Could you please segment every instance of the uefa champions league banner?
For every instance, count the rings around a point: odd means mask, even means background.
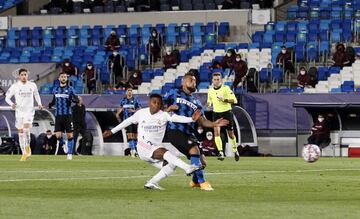
[[[29,72],[29,80],[35,82],[45,76],[52,72],[56,69],[56,64],[54,63],[32,63],[30,64],[0,64],[0,88],[5,92],[7,91],[10,86],[18,80],[18,73],[19,69],[24,68],[28,70]]]

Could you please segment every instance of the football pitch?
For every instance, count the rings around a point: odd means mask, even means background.
[[[188,185],[191,178],[184,175],[179,168],[174,174],[159,184],[167,189],[163,191],[144,190],[143,185],[158,170],[137,158],[124,157],[76,156],[73,161],[67,161],[65,156],[32,156],[27,162],[19,162],[19,156],[1,155],[0,160],[0,218],[178,218],[296,218],[324,218],[328,219],[337,218],[360,218],[360,159],[340,158],[321,158],[317,163],[306,163],[300,158],[287,158],[265,157],[254,158],[242,157],[239,162],[235,162],[231,157],[222,162],[209,157],[206,170],[207,179],[216,190],[211,192],[202,191],[198,188],[192,189]]]

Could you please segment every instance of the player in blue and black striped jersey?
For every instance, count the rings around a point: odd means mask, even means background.
[[[126,96],[124,97],[120,100],[120,106],[116,114],[117,118],[122,120],[123,121],[128,118],[132,116],[137,110],[141,108],[141,106],[138,100],[138,99],[133,96],[133,91],[132,87],[128,86],[126,92]],[[127,136],[127,140],[128,140],[131,151],[130,152],[132,157],[135,157],[137,153],[136,151],[137,139],[137,126],[136,124],[132,124],[126,128]],[[122,113],[122,117],[120,116]]]
[[[184,75],[182,82],[182,88],[169,91],[164,97],[164,102],[168,107],[167,111],[172,111],[178,115],[187,116],[192,115],[199,108],[202,112],[202,116],[198,120],[201,126],[211,128],[219,126],[224,126],[228,124],[228,121],[221,118],[213,122],[210,121],[205,118],[203,113],[203,109],[200,103],[196,98],[192,96],[192,93],[196,91],[196,78],[191,72]],[[200,151],[198,142],[195,136],[195,123],[182,124],[169,122],[167,129],[166,137],[170,142],[173,145],[182,153],[186,155],[192,164],[199,166],[200,164],[205,165],[205,163],[201,163],[200,156]],[[190,183],[190,187],[199,187],[203,190],[212,191],[213,189],[209,183],[205,181],[204,172],[203,170],[199,170],[194,173],[192,181]]]
[[[49,108],[52,108],[55,104],[55,130],[56,136],[58,140],[58,145],[64,131],[67,135],[67,149],[65,146],[64,151],[68,153],[67,158],[68,160],[72,160],[72,154],[74,142],[73,141],[73,131],[72,110],[71,103],[73,102],[77,103],[79,101],[77,96],[76,96],[73,88],[68,85],[67,75],[65,72],[61,72],[59,75],[60,86],[54,87],[53,92],[53,99],[49,104]]]

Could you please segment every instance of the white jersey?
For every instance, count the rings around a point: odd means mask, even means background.
[[[39,106],[40,104],[41,106],[41,101],[37,87],[35,83],[33,82],[27,81],[25,84],[20,81],[14,83],[8,90],[6,94],[6,102],[11,106],[14,102],[11,101],[11,97],[15,96],[16,112],[17,113],[34,113],[34,96]]]
[[[162,143],[165,133],[168,121],[172,122],[185,123],[189,123],[194,122],[191,117],[187,117],[181,116],[174,114],[170,114],[161,110],[155,114],[152,115],[149,108],[144,108],[139,110],[132,116],[122,122],[117,126],[110,131],[113,133],[115,133],[124,128],[132,124],[138,124],[138,140],[141,141],[149,142],[155,145],[159,145]]]

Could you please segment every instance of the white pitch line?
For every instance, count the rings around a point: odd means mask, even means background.
[[[109,177],[106,176],[102,177],[80,177],[58,178],[45,178],[23,179],[0,179],[0,183],[3,182],[15,182],[36,181],[59,181],[80,180],[101,180],[122,179],[126,179],[145,178],[152,177],[149,175],[140,175],[136,176],[121,176],[117,177],[113,176]],[[322,172],[343,171],[360,171],[360,169],[323,169],[321,170],[309,170],[281,171],[239,171],[235,172],[219,173],[206,173],[206,175],[236,175],[257,174],[278,173],[296,173],[317,172]],[[185,176],[182,174],[175,174],[171,176]]]
[[[27,170],[21,169],[23,170],[0,170],[0,173],[99,173],[118,172],[139,172],[139,170],[137,169],[130,169],[112,170],[81,170],[77,171],[67,170],[57,170],[59,169],[53,170]]]

